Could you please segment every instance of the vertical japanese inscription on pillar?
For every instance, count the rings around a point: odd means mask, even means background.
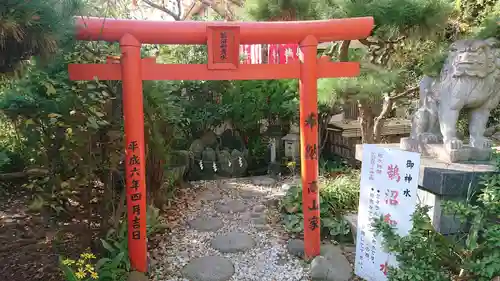
[[[209,69],[217,69],[221,70],[230,69],[237,69],[239,62],[240,30],[239,26],[207,26],[208,66]]]
[[[128,176],[130,180],[128,184],[128,188],[133,190],[129,190],[128,194],[130,194],[130,202],[132,202],[131,208],[133,217],[132,220],[132,239],[136,240],[140,240],[141,238],[140,220],[141,208],[140,204],[143,195],[139,189],[140,183],[140,165],[141,160],[137,154],[139,150],[138,142],[132,139],[127,146],[127,155],[131,155],[127,159],[127,163],[129,172]]]
[[[313,112],[310,112],[305,120],[305,127],[311,128],[310,129],[311,131],[316,128],[317,124],[317,114],[316,114]]]
[[[306,144],[306,155],[305,155],[307,160],[318,160],[318,156],[317,145],[315,144]]]
[[[319,203],[317,199],[318,195],[317,196],[318,188],[318,184],[316,180],[314,180],[310,182],[309,181],[307,191],[308,195],[313,197],[312,201],[310,206],[308,206],[309,211],[319,211]],[[313,231],[319,230],[320,224],[320,218],[314,212],[313,214],[308,220],[308,225],[310,230]]]

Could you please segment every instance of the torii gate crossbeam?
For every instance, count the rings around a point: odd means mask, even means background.
[[[308,259],[320,254],[320,220],[318,179],[317,79],[329,77],[351,77],[359,74],[359,64],[351,62],[332,62],[327,58],[317,58],[317,46],[320,42],[361,39],[369,36],[373,27],[373,17],[317,21],[279,22],[202,22],[188,21],[182,22],[123,20],[96,18],[77,18],[77,40],[119,42],[122,54],[120,60],[104,64],[69,64],[69,74],[71,80],[123,80],[123,105],[125,126],[126,156],[126,176],[129,258],[133,269],[142,272],[147,272],[145,151],[144,134],[142,80],[235,80],[300,79],[300,105],[301,174],[304,223],[305,254]],[[141,59],[141,44],[208,44],[208,64],[181,65],[177,64],[156,64],[154,57]],[[285,65],[239,65],[239,44],[271,44],[298,43],[302,54],[300,60]]]

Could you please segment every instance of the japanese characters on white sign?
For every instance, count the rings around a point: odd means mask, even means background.
[[[361,173],[360,194],[356,248],[356,257],[355,272],[357,276],[369,281],[380,281],[387,280],[387,274],[388,266],[397,266],[395,257],[383,251],[382,238],[374,235],[371,225],[373,218],[383,217],[385,221],[394,226],[398,234],[402,236],[406,235],[412,227],[411,218],[417,203],[417,194],[420,160],[420,154],[412,152],[381,147],[373,144],[365,144],[363,148],[363,155]]]

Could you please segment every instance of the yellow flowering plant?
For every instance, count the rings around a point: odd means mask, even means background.
[[[81,254],[78,260],[68,259],[61,258],[60,263],[61,268],[66,281],[86,281],[97,280],[99,279],[99,275],[96,268],[94,264],[94,260],[97,259],[95,255],[88,251]]]
[[[97,262],[95,255],[88,251],[81,254],[78,260],[66,259],[61,259],[60,264],[62,270],[65,277],[65,281],[90,281],[94,280],[105,281],[120,281],[125,280],[128,273],[131,269],[128,255],[127,234],[128,230],[126,220],[119,224],[119,229],[110,229],[108,233],[104,239],[100,239],[102,244],[103,250],[106,250],[106,257],[100,258]],[[160,222],[159,210],[149,205],[147,212],[147,234],[150,235],[155,233],[166,227]]]
[[[118,281],[123,280],[129,270],[124,264],[129,260],[125,252],[121,252],[111,256],[113,258],[102,258],[95,262],[96,256],[88,251],[81,254],[78,260],[61,258],[60,262],[60,266],[66,281],[92,281],[96,280],[103,281]]]
[[[297,163],[294,161],[288,161],[290,162],[286,162],[286,166],[290,171],[290,172],[294,177],[295,175]]]

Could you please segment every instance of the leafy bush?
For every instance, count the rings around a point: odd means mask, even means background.
[[[336,237],[341,237],[349,234],[350,230],[349,225],[341,216],[345,212],[357,209],[359,198],[359,174],[356,172],[352,172],[333,178],[320,180],[320,186],[319,190],[320,200],[320,210],[322,233],[329,236]],[[294,233],[303,233],[302,193],[302,186],[293,186],[287,192],[281,203],[282,209],[284,213],[283,218],[284,225],[287,231]]]
[[[0,173],[4,173],[17,172],[22,171],[25,165],[24,160],[21,155],[15,152],[0,147]]]
[[[345,163],[341,161],[337,161],[320,159],[319,164],[319,171],[320,175],[328,178],[329,177],[336,177],[339,175],[345,174],[349,171],[347,171],[347,167]]]
[[[500,264],[498,260],[500,256],[500,199],[500,174],[496,173],[484,177],[480,184],[482,188],[477,196],[470,196],[465,202],[445,202],[444,209],[449,213],[455,214],[467,228],[467,232],[454,238],[446,237],[434,230],[428,215],[429,207],[418,207],[412,217],[413,227],[407,236],[402,237],[396,234],[394,229],[381,218],[375,220],[372,225],[377,233],[381,234],[384,239],[384,245],[387,250],[395,254],[399,263],[399,268],[390,267],[387,280],[394,281],[427,280],[448,281],[457,276],[462,280],[489,281],[496,277],[500,276]],[[471,195],[477,192],[470,192]]]
[[[126,279],[126,275],[130,272],[131,268],[128,253],[128,228],[125,219],[119,224],[118,229],[111,229],[104,239],[100,239],[103,248],[105,249],[106,255],[94,264],[90,261],[96,258],[94,254],[90,253],[83,253],[78,261],[67,259],[61,259],[60,265],[65,277],[65,281],[75,281],[79,280],[88,281],[98,279],[102,281],[121,281]],[[150,236],[161,231],[166,226],[160,222],[159,209],[148,205],[146,218],[147,218],[146,228],[147,236]]]
[[[359,199],[359,185],[360,179],[358,171],[352,171],[347,174],[341,175],[333,179],[326,179],[323,184],[322,188],[320,188],[320,195],[333,213],[337,214],[341,214],[347,211],[357,210]]]

